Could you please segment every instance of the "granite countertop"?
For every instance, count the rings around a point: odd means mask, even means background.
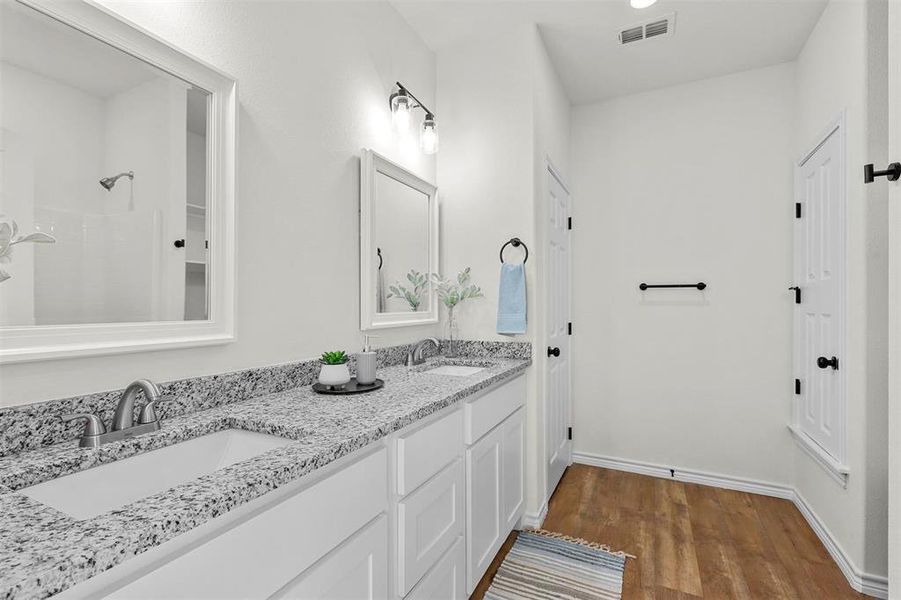
[[[387,367],[378,372],[386,387],[370,394],[347,396],[316,395],[307,385],[165,420],[160,431],[90,449],[80,449],[74,441],[0,458],[0,598],[45,598],[70,587],[197,526],[438,411],[486,387],[522,372],[532,363],[527,359],[462,359],[451,361],[437,357],[428,363],[473,364],[487,369],[467,377],[434,375],[424,372],[425,368]],[[16,492],[30,485],[231,427],[290,438],[294,442],[90,519],[78,520]]]

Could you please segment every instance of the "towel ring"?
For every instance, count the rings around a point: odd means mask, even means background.
[[[529,254],[529,250],[525,243],[521,241],[518,237],[514,237],[505,243],[501,248],[499,253],[500,261],[503,265],[504,262],[503,253],[505,249],[508,245],[512,245],[513,247],[517,247],[522,246],[525,251],[525,256],[523,260],[523,265],[527,262]]]
[[[383,265],[383,259],[382,255],[381,250],[380,248],[377,248],[377,253],[379,261],[378,268],[380,270],[381,270]]]

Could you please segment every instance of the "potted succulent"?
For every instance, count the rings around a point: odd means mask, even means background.
[[[324,352],[320,357],[321,367],[319,377],[319,383],[334,388],[340,388],[347,384],[351,378],[348,364],[349,358],[344,351],[334,351],[332,352]]]

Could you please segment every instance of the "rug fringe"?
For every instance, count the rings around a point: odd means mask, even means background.
[[[623,551],[614,551],[608,545],[588,541],[582,538],[573,537],[556,532],[549,531],[541,529],[536,529],[527,528],[523,530],[525,531],[545,537],[569,542],[581,545],[590,548],[607,552],[614,555],[632,559],[636,559],[637,557]]]

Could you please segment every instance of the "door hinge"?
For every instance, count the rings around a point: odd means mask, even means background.
[[[568,230],[572,230],[572,217],[568,217],[567,222],[567,228]]]
[[[802,215],[802,206],[800,202],[796,202],[798,203],[795,203],[795,217],[796,219],[800,219]]]
[[[572,322],[568,322],[567,329],[568,336],[573,334],[573,327]]]
[[[567,438],[568,440],[572,440],[572,427],[568,427],[567,430]]]
[[[798,304],[802,304],[802,299],[801,301],[802,295],[801,288],[797,286],[793,286],[788,288],[790,291],[794,291],[795,299],[795,303]]]
[[[796,395],[800,395],[801,393],[801,380],[797,377],[794,381],[794,390]]]

